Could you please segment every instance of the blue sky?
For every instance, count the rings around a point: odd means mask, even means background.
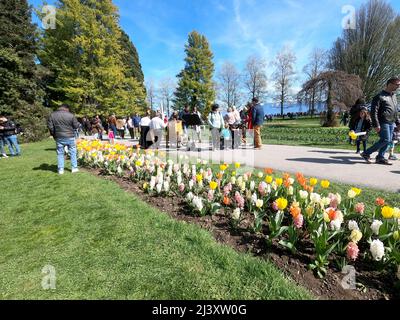
[[[334,41],[342,32],[342,19],[346,16],[342,12],[342,6],[351,5],[357,8],[367,1],[361,0],[203,0],[113,0],[119,8],[121,26],[130,36],[138,51],[146,81],[152,80],[156,83],[163,78],[174,78],[184,66],[184,47],[189,32],[196,30],[206,36],[210,43],[214,56],[214,61],[217,72],[224,61],[230,61],[241,71],[248,56],[256,54],[265,58],[270,64],[279,50],[288,45],[294,51],[297,57],[296,70],[300,79],[296,86],[299,87],[303,79],[302,70],[308,59],[308,55],[315,47],[329,49]],[[400,13],[400,0],[388,0],[396,11]],[[42,0],[27,0],[34,6],[41,4]],[[268,73],[272,74],[272,67],[268,67]],[[50,0],[50,4],[56,1]]]

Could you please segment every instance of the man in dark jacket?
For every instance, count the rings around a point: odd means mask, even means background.
[[[17,138],[16,126],[14,122],[10,120],[6,117],[1,115],[0,120],[0,140],[2,136],[2,139],[3,143],[6,143],[9,149],[11,156],[20,156],[21,153]],[[4,148],[1,148],[2,153],[3,157],[7,157],[4,152]]]
[[[371,112],[372,124],[376,131],[380,135],[380,140],[360,155],[369,163],[371,163],[370,158],[371,154],[379,150],[376,160],[376,164],[392,165],[388,160],[384,158],[385,153],[387,150],[388,146],[392,140],[395,124],[400,124],[397,109],[398,108],[397,103],[396,92],[400,87],[400,78],[393,78],[389,80],[388,79],[386,88],[373,99],[371,107]]]
[[[63,175],[64,171],[64,147],[67,146],[70,153],[71,161],[72,173],[75,173],[79,171],[77,165],[77,160],[75,134],[76,131],[79,127],[79,123],[76,118],[73,114],[69,112],[69,107],[66,105],[62,105],[59,109],[51,114],[48,120],[48,126],[50,133],[54,138],[56,142],[57,151],[58,159],[58,173]]]
[[[262,147],[261,132],[261,128],[264,122],[264,119],[265,113],[262,105],[259,104],[259,102],[258,98],[253,98],[252,102],[253,102],[254,107],[253,108],[252,116],[252,120],[254,131],[254,139],[255,149],[261,149]]]

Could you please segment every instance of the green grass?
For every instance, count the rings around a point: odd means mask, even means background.
[[[262,131],[262,140],[264,144],[288,145],[292,145],[318,147],[333,149],[342,149],[355,150],[356,146],[348,144],[348,138],[349,128],[345,126],[330,128],[321,127],[320,120],[317,116],[316,118],[300,118],[297,120],[284,119],[275,120],[272,122],[265,122]],[[379,139],[377,134],[373,131],[372,131],[368,140],[367,146],[370,146]],[[396,152],[400,152],[400,147],[396,147]]]
[[[176,221],[141,201],[133,195],[122,190],[116,183],[82,172],[73,176],[68,170],[63,177],[56,174],[56,158],[53,140],[22,146],[23,156],[19,158],[0,159],[1,184],[0,213],[0,299],[289,299],[312,298],[311,294],[288,279],[270,263],[246,254],[240,254],[228,247],[216,243],[210,233],[194,225]],[[43,290],[40,283],[45,275],[40,272],[46,264],[56,267],[56,290]]]

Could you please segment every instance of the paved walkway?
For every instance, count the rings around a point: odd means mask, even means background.
[[[259,168],[270,168],[285,172],[293,173],[300,172],[309,177],[324,178],[329,180],[348,184],[359,187],[368,187],[395,192],[400,192],[400,160],[396,161],[392,161],[393,165],[391,166],[372,164],[368,164],[357,154],[353,151],[347,150],[329,149],[295,146],[271,145],[264,145],[262,150],[254,150],[250,147],[236,150],[218,151],[209,151],[209,145],[204,143],[201,146],[201,152],[180,150],[170,150],[171,155],[182,154],[186,154],[191,157],[196,157],[209,160],[218,163],[222,161],[228,163],[240,162],[249,166]],[[134,145],[138,141],[128,140],[123,140],[123,144]],[[115,142],[122,142],[118,138]]]

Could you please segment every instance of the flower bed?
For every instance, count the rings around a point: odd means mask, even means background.
[[[351,265],[357,267],[358,263],[367,263],[377,270],[388,270],[395,275],[398,271],[400,262],[400,251],[399,230],[400,210],[386,205],[383,199],[377,198],[374,207],[368,207],[356,200],[362,190],[353,187],[344,195],[329,193],[330,184],[328,180],[319,181],[314,178],[308,179],[298,172],[295,177],[285,174],[279,176],[269,169],[257,173],[243,172],[239,163],[229,166],[225,164],[213,166],[206,161],[198,161],[194,164],[189,163],[189,159],[182,156],[175,162],[166,158],[166,154],[149,151],[133,150],[121,145],[111,145],[95,142],[81,141],[78,146],[81,165],[100,169],[107,174],[119,176],[128,175],[131,180],[140,184],[146,193],[164,197],[178,197],[184,200],[192,210],[192,214],[200,216],[213,215],[222,209],[229,219],[232,228],[241,231],[246,230],[262,236],[267,246],[279,246],[293,253],[304,248],[312,248],[312,257],[309,262],[309,267],[318,277],[324,277],[329,266],[336,266],[341,270],[344,266]]]

